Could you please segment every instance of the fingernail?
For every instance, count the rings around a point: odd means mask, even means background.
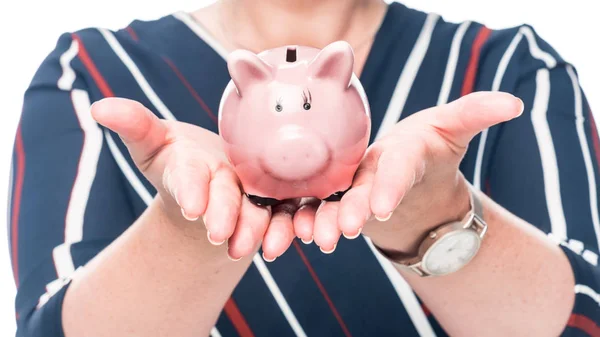
[[[312,243],[314,239],[312,235],[311,238],[309,241],[305,241],[305,240],[301,238],[301,240],[304,244],[308,244],[307,245]]]
[[[330,251],[325,251],[321,246],[320,248],[321,252],[325,254],[330,254],[334,252],[337,246],[337,242]]]
[[[359,235],[360,237],[360,235],[362,231],[362,227],[360,228],[359,228],[357,233],[355,235],[351,236],[347,235],[346,233],[342,233],[346,239],[351,239],[349,240],[356,239]]]
[[[177,191],[175,188],[172,193],[172,195],[178,205],[181,207],[181,205],[178,199],[177,192]]]
[[[211,239],[211,236],[209,231],[207,229],[207,235],[208,241],[212,244],[216,246],[219,246],[223,244],[226,240],[220,241],[222,242],[217,242]]]
[[[202,220],[205,226],[206,224],[206,214],[203,214],[202,216]]]
[[[378,221],[383,222],[384,222],[390,219],[393,213],[394,212],[390,212],[385,218],[378,217],[376,214],[375,217]]]
[[[241,257],[236,259],[231,257],[229,254],[229,252],[227,252],[227,255],[228,259],[232,261],[232,262],[236,262],[241,260],[243,258]]]
[[[94,106],[97,102],[98,101],[94,101],[90,106],[89,110],[90,112],[93,111],[94,107]]]
[[[276,258],[276,257],[272,259],[267,259],[264,254],[263,252],[262,255],[263,259],[267,262],[273,262]]]
[[[191,217],[187,214],[183,208],[181,208],[181,212],[184,218],[189,221],[194,221],[198,220],[199,217]]]
[[[519,116],[523,113],[524,109],[524,102],[522,101],[523,100],[517,97],[518,101],[519,99],[520,105],[520,111],[518,115]]]

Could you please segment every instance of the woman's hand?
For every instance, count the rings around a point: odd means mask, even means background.
[[[238,179],[223,150],[220,137],[212,132],[193,125],[181,122],[161,120],[139,103],[131,100],[116,98],[108,98],[95,103],[92,108],[92,115],[97,122],[118,134],[124,142],[138,168],[157,190],[158,194],[157,198],[170,222],[190,235],[206,236],[211,243],[218,246],[228,241],[228,256],[234,260],[253,255],[257,250],[264,238],[264,255],[273,258],[280,255],[287,249],[293,238],[291,218],[287,214],[294,211],[294,205],[280,206],[281,211],[271,217],[271,209],[254,206],[242,193]],[[270,222],[280,222],[284,225],[269,226]]]
[[[431,108],[412,115],[399,123],[386,135],[370,146],[356,174],[352,187],[339,202],[324,202],[313,216],[303,214],[299,220],[302,230],[298,235],[304,239],[310,227],[305,219],[314,216],[313,234],[315,242],[325,252],[333,252],[341,233],[350,238],[358,237],[364,226],[364,233],[382,248],[413,253],[423,236],[430,230],[444,223],[462,218],[469,209],[469,198],[467,182],[459,171],[459,165],[472,138],[486,128],[519,116],[523,110],[523,104],[518,98],[506,93],[481,93],[472,94],[445,105]]]

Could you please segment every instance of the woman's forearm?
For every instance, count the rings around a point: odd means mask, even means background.
[[[456,273],[440,277],[423,278],[401,269],[401,273],[448,333],[453,336],[558,336],[565,327],[574,303],[574,277],[568,260],[560,248],[556,245],[541,231],[510,213],[480,193],[484,207],[485,220],[488,224],[488,231],[477,256],[467,265]]]
[[[67,291],[63,307],[62,319],[66,337],[85,336],[89,337],[106,336],[193,336],[208,335],[230,294],[250,264],[251,256],[237,262],[232,262],[226,258],[225,245],[215,247],[209,243],[201,220],[195,223],[183,221],[177,224],[171,223],[164,214],[160,199],[156,199],[146,211],[130,228],[86,265],[85,269],[74,278]]]

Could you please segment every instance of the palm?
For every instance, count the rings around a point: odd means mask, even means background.
[[[223,150],[220,136],[194,125],[179,122],[160,120],[140,104],[131,100],[111,98],[101,101],[94,105],[92,113],[97,122],[119,134],[128,148],[133,160],[140,170],[158,191],[160,201],[165,207],[166,213],[172,222],[177,223],[187,221],[206,226],[208,240],[217,246],[228,241],[228,255],[234,259],[253,255],[262,241],[264,254],[272,259],[282,254],[289,246],[294,236],[291,220],[285,213],[271,216],[271,209],[254,206],[242,193],[239,181]],[[283,225],[269,226],[269,224],[283,220]]]

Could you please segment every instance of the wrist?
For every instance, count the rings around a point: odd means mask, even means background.
[[[413,256],[417,254],[421,242],[428,236],[431,231],[444,224],[463,219],[470,209],[470,199],[468,183],[460,173],[456,180],[452,182],[450,186],[433,195],[429,194],[426,197],[429,201],[425,207],[404,207],[412,210],[400,209],[388,220],[390,226],[383,226],[375,223],[373,227],[382,229],[372,235],[368,235],[376,246],[385,251],[389,251],[399,255]]]
[[[217,245],[210,243],[207,237],[207,231],[201,218],[191,221],[185,218],[182,214],[180,208],[175,201],[169,198],[163,198],[158,194],[148,210],[142,217],[147,216],[147,224],[155,227],[157,239],[162,241],[167,240],[170,242],[185,254],[204,257],[202,260],[210,261],[211,264],[220,264],[224,265],[233,262],[227,256],[227,244]]]

